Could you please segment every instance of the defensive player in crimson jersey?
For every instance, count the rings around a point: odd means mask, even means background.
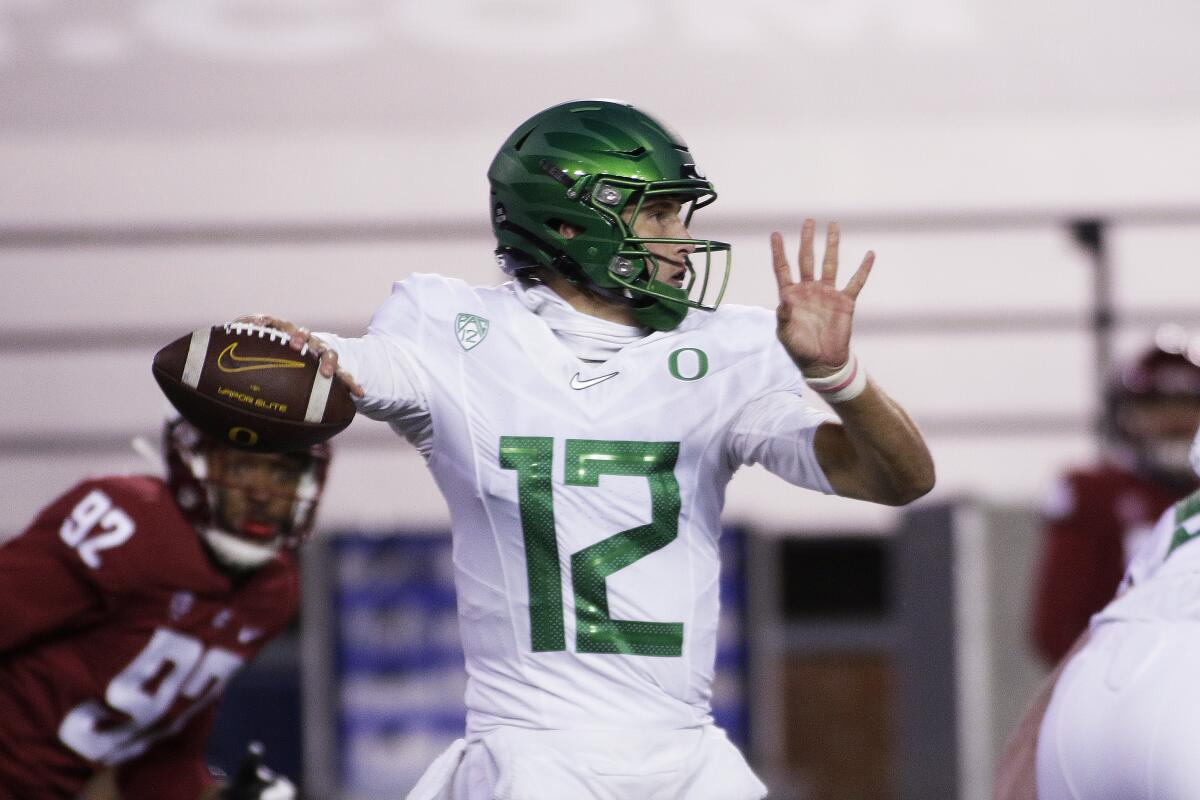
[[[85,480],[48,505],[25,531],[0,548],[0,799],[103,797],[150,800],[230,797],[208,773],[203,757],[217,699],[235,672],[286,626],[298,607],[298,569],[292,550],[310,529],[330,456],[326,446],[284,455],[250,454],[213,443],[184,421],[174,421],[163,431],[168,477],[120,476]],[[287,779],[270,779],[246,797],[286,798],[292,795]]]

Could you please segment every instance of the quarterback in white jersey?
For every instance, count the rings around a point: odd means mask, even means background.
[[[803,229],[799,283],[793,281],[780,236],[772,240],[781,301],[777,311],[717,304],[728,276],[729,244],[690,238],[691,213],[716,198],[681,139],[655,118],[613,101],[579,101],[548,109],[522,125],[502,147],[489,172],[497,256],[513,281],[490,289],[420,273],[398,283],[361,338],[315,335],[280,320],[266,319],[322,353],[327,375],[340,366],[366,415],[387,422],[422,452],[451,510],[459,619],[468,675],[466,739],[437,761],[410,795],[414,800],[577,799],[754,800],[766,790],[712,722],[710,707],[718,613],[718,540],[725,487],[738,466],[757,463],[803,488],[896,504],[908,502],[931,488],[934,468],[912,421],[860,369],[848,346],[854,302],[872,266],[870,253],[844,289],[836,289],[837,229],[831,226],[820,277],[815,276],[811,219]],[[842,419],[813,407],[806,399],[810,387],[825,394]]]
[[[1200,765],[1194,749],[1200,706],[1200,572],[1200,495],[1199,491],[1168,508],[1131,563],[1115,598],[1091,619],[1090,626],[1052,676],[1024,719],[1000,769],[996,800],[1191,800],[1200,796]],[[1200,476],[1200,430],[1190,450],[1192,467]]]

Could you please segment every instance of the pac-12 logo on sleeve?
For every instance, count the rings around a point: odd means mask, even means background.
[[[489,329],[489,321],[485,318],[466,313],[458,313],[456,320],[456,332],[458,340],[463,349],[468,351],[478,345],[485,339]]]

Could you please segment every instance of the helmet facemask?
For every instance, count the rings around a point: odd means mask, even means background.
[[[1109,393],[1110,412],[1119,441],[1128,448],[1140,470],[1154,479],[1183,488],[1194,485],[1190,457],[1197,423],[1200,419],[1200,364],[1193,353],[1177,349],[1166,349],[1157,344],[1149,348],[1115,375]]]
[[[620,239],[610,258],[604,263],[590,251],[601,249],[586,242],[586,232],[579,243],[568,243],[566,249],[595,286],[609,290],[632,307],[635,318],[644,325],[656,329],[671,329],[678,325],[690,307],[712,312],[719,305],[728,283],[731,264],[731,246],[724,242],[692,238],[646,237],[636,233],[643,210],[657,199],[664,198],[679,201],[683,208],[682,227],[690,226],[694,213],[715,201],[716,194],[705,180],[661,181],[646,183],[609,175],[598,175],[585,182],[592,185],[584,190],[585,202],[608,223],[604,230],[610,241]],[[682,258],[686,272],[679,287],[664,274],[669,271],[652,250],[652,245],[688,246],[692,250]]]
[[[250,454],[214,442],[181,419],[168,424],[164,436],[168,467],[168,481],[183,512],[195,526],[210,553],[223,567],[235,571],[253,570],[264,566],[282,550],[298,548],[310,532],[322,490],[329,457],[328,445],[318,445],[306,450],[281,456]],[[272,465],[290,476],[279,480],[279,489],[252,489],[253,481],[263,480],[245,475],[228,474],[230,458],[240,459],[265,470]]]

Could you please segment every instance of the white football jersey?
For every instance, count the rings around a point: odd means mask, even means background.
[[[502,724],[545,729],[686,728],[709,722],[718,617],[718,536],[726,483],[740,464],[761,463],[799,486],[831,492],[812,450],[813,432],[832,416],[801,401],[804,380],[775,337],[774,313],[763,309],[723,305],[717,312],[691,312],[676,330],[649,334],[600,364],[581,361],[520,301],[513,284],[484,289],[435,275],[415,275],[397,284],[361,339],[329,337],[344,366],[367,391],[359,410],[388,422],[418,446],[446,499],[451,513],[458,610],[468,676],[468,732],[479,734]]]
[[[1200,544],[1195,543],[1200,537],[1200,492],[1196,492],[1167,509],[1160,518],[1152,533],[1133,558],[1122,582],[1117,597],[1093,618],[1093,625],[1110,621],[1143,621],[1200,620]]]

